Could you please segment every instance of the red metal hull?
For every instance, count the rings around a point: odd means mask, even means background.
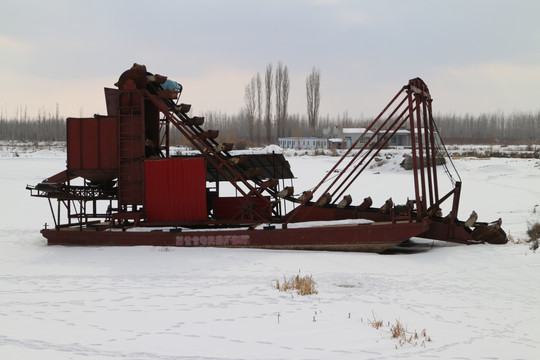
[[[379,253],[426,231],[430,226],[427,222],[401,223],[378,223],[354,225],[325,226],[283,229],[255,230],[220,230],[216,231],[202,230],[166,231],[160,230],[146,231],[139,229],[133,229],[122,231],[98,230],[100,231],[64,229],[58,230],[45,229],[40,232],[48,241],[49,245],[147,246],[204,247],[251,248],[302,250],[353,251]]]

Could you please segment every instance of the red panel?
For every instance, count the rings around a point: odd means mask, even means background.
[[[100,118],[99,127],[99,169],[114,169],[118,168],[118,146],[117,123],[116,118]]]
[[[254,217],[250,210],[256,208],[260,213],[267,204],[263,199],[256,197],[252,197],[248,199],[241,197],[221,197],[213,199],[213,209],[214,217],[219,220],[244,219],[251,219]],[[268,208],[266,212],[266,216],[270,216],[272,210]],[[269,201],[269,197],[266,197]]]
[[[168,169],[168,175],[167,177],[168,181],[167,185],[169,190],[169,214],[167,220],[171,220],[175,219],[182,220],[187,220],[185,217],[185,210],[187,203],[186,199],[184,199],[183,195],[185,191],[184,182],[183,161],[180,159],[171,159],[167,161]]]
[[[183,195],[184,203],[186,203],[184,216],[185,220],[199,220],[207,218],[206,197],[206,171],[205,160],[202,158],[197,158],[195,159],[183,159]]]
[[[85,119],[81,119],[81,140],[82,162],[82,169],[99,169],[99,162],[98,157],[99,153],[98,142],[99,139],[98,134],[98,120],[95,118],[89,118]]]
[[[146,216],[148,221],[174,221],[203,220],[207,218],[206,203],[206,184],[204,159],[177,159],[149,160],[145,161]]]
[[[67,118],[67,165],[68,169],[73,170],[79,170],[82,168],[81,157],[81,119],[71,118]]]
[[[117,116],[118,114],[118,89],[105,88],[104,91],[105,91],[105,95],[107,108],[107,114],[110,116]]]
[[[168,192],[166,170],[166,160],[153,160],[151,161],[145,161],[145,193],[146,199],[145,203],[146,209],[146,216],[149,221],[156,221],[163,220],[166,216],[168,212]]]
[[[83,170],[114,170],[118,168],[118,150],[117,119],[113,117],[96,117],[92,118],[67,118],[67,151],[68,169],[72,171]]]

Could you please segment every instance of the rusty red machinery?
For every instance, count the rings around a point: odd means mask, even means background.
[[[474,217],[465,222],[457,219],[462,180],[452,178],[452,189],[443,195],[439,193],[437,168],[443,166],[447,170],[447,164],[438,165],[439,158],[447,153],[432,116],[432,99],[426,84],[419,78],[413,79],[403,86],[357,141],[349,148],[316,187],[294,196],[294,188],[286,185],[294,176],[283,154],[240,154],[232,152],[233,144],[218,144],[219,131],[203,128],[205,118],[188,115],[191,105],[179,103],[180,86],[170,88],[167,77],[147,73],[145,66],[136,64],[119,78],[118,89],[104,88],[108,115],[67,119],[67,168],[35,186],[26,186],[33,196],[48,198],[55,226],[40,230],[50,245],[123,245],[249,247],[279,249],[363,251],[382,252],[413,237],[419,237],[467,244],[508,242],[500,220],[490,223],[477,222]],[[406,128],[409,134],[414,187],[407,205],[397,206],[390,199],[381,207],[373,207],[369,196],[356,206],[347,191],[383,149],[387,147],[396,133]],[[196,155],[176,156],[171,154],[169,136],[175,128],[185,137],[196,151]],[[222,196],[219,185],[225,182],[232,185],[237,196]],[[441,204],[451,201],[451,212],[444,217],[441,213]],[[329,178],[339,166],[343,167],[336,177]]]

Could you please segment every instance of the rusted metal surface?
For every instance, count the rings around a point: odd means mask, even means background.
[[[57,211],[51,205],[55,228],[41,230],[49,244],[250,247],[280,249],[364,251],[381,252],[414,236],[470,244],[482,242],[505,243],[507,239],[499,221],[489,224],[468,221],[467,225],[457,219],[461,191],[461,179],[452,179],[453,189],[441,196],[438,185],[437,158],[445,150],[432,117],[432,99],[428,88],[420,78],[413,79],[400,90],[360,137],[316,186],[296,198],[293,187],[284,185],[283,180],[294,178],[288,163],[282,154],[248,155],[231,155],[232,145],[218,143],[219,131],[202,129],[204,118],[187,116],[190,104],[178,104],[178,93],[164,92],[161,86],[165,78],[147,73],[143,65],[134,64],[131,69],[123,73],[118,82],[118,89],[105,89],[108,116],[80,119],[68,118],[68,164],[66,170],[29,189],[32,196],[58,200]],[[397,132],[404,127],[410,130],[412,173],[414,180],[411,200],[405,205],[395,205],[390,197],[384,205],[374,208],[369,196],[359,205],[354,204],[347,191]],[[199,153],[198,159],[170,158],[169,137],[171,129],[179,131]],[[220,196],[220,184],[223,180],[229,182],[237,194],[236,198]],[[367,219],[373,223],[336,226],[335,220]],[[330,225],[294,228],[293,223],[330,221]],[[196,168],[180,171],[177,165],[190,160],[197,162]],[[451,212],[443,217],[439,207],[445,202],[451,202]],[[81,186],[72,186],[71,181],[79,176],[89,180]],[[108,203],[106,213],[99,213],[96,205],[98,201]],[[264,230],[255,228],[261,224],[273,224]],[[333,179],[336,168],[345,166]],[[159,229],[155,226],[167,226],[171,231]],[[241,230],[231,228],[239,226],[248,228]]]
[[[233,229],[210,231],[184,231],[180,232],[170,231],[89,231],[75,232],[67,230],[42,230],[42,235],[48,239],[49,244],[68,245],[93,245],[134,246],[141,245],[189,247],[198,246],[252,248],[303,250],[324,250],[349,251],[382,252],[404,241],[425,231],[429,226],[427,222],[417,222],[399,224],[381,223],[341,226],[313,227],[289,229],[253,230],[237,230]]]
[[[116,117],[108,117],[96,116],[92,118],[67,118],[67,171],[72,174],[93,181],[112,180],[118,176],[118,138],[117,127],[118,125]]]
[[[259,197],[216,197],[212,203],[213,213],[216,220],[239,220],[256,221],[259,219],[253,217],[254,209],[263,207],[267,203],[262,201]],[[271,217],[270,209],[266,208],[267,214],[266,212],[265,217]],[[269,201],[268,197],[265,201]]]
[[[120,90],[118,95],[118,160],[119,164],[118,185],[118,204],[122,211],[136,211],[139,206],[144,208],[144,181],[145,137],[145,116],[144,97],[140,90]]]
[[[145,193],[146,219],[151,222],[160,221],[184,221],[203,220],[207,219],[205,167],[204,159],[200,158],[184,159],[180,158],[145,160]]]

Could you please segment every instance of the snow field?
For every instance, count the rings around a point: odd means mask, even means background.
[[[0,197],[4,205],[0,211],[0,358],[28,359],[379,359],[395,358],[490,359],[535,359],[540,345],[540,318],[539,257],[525,246],[515,244],[466,246],[416,239],[413,244],[386,255],[359,253],[280,251],[241,249],[130,247],[77,247],[47,246],[38,231],[45,222],[52,223],[47,201],[30,197],[24,188],[60,171],[65,167],[65,154],[49,150],[16,157],[0,156]],[[528,221],[538,220],[539,214],[532,211],[540,199],[538,160],[511,159],[469,160],[455,161],[464,183],[459,218],[466,218],[473,209],[478,212],[480,221],[491,221],[503,217],[503,229],[517,238],[525,236]],[[398,204],[410,194],[413,185],[404,185],[407,174],[391,161],[368,171],[353,196],[355,204],[369,194],[377,205],[392,195]],[[288,156],[297,179],[295,186],[297,192],[312,187],[338,158],[324,156]],[[318,295],[304,296],[276,291],[271,281],[299,274],[312,275],[317,284]],[[390,327],[398,319],[411,333],[425,331],[432,341],[401,345],[390,336]],[[383,321],[384,327],[376,330],[369,322],[374,319]]]

